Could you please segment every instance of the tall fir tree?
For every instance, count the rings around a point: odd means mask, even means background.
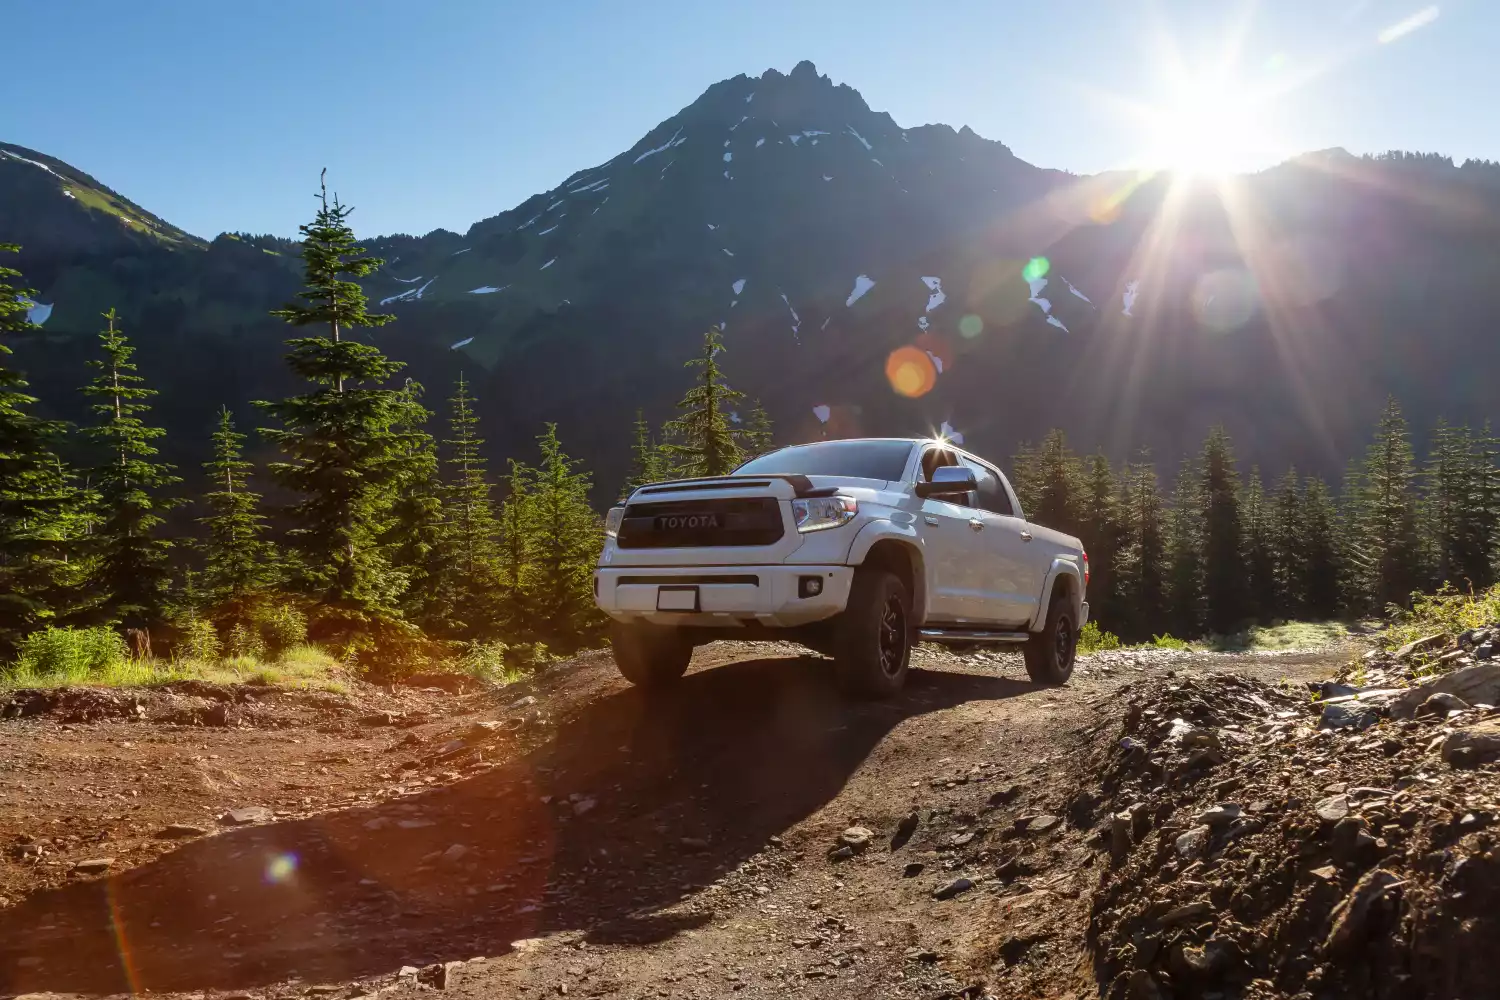
[[[1243,489],[1239,506],[1242,534],[1241,563],[1244,569],[1245,614],[1264,623],[1283,616],[1282,595],[1277,583],[1276,564],[1275,521],[1273,503],[1266,495],[1259,468],[1253,466]]]
[[[1490,470],[1482,446],[1467,427],[1453,427],[1441,419],[1432,433],[1423,474],[1423,496],[1422,511],[1428,559],[1433,571],[1432,584],[1453,584],[1460,589],[1483,588],[1491,581],[1490,558],[1495,528],[1485,501]]]
[[[1039,448],[1032,452],[1023,451],[1014,464],[1024,487],[1017,492],[1028,518],[1035,523],[1077,536],[1083,528],[1083,476],[1079,460],[1069,447],[1063,431],[1054,429],[1045,436]]]
[[[1243,624],[1247,610],[1246,600],[1243,528],[1239,503],[1241,487],[1229,437],[1222,426],[1214,426],[1206,439],[1200,460],[1201,478],[1198,496],[1201,503],[1203,585],[1205,624],[1215,634],[1229,634]]]
[[[283,425],[262,431],[287,458],[268,467],[278,483],[302,497],[288,511],[292,525],[287,536],[298,557],[298,587],[325,601],[361,611],[392,611],[402,580],[392,579],[381,541],[389,525],[396,486],[409,472],[405,464],[413,459],[412,440],[402,428],[408,402],[403,391],[379,387],[403,368],[372,345],[345,339],[357,329],[382,326],[394,317],[370,313],[358,280],[374,272],[384,260],[364,255],[347,220],[352,209],[329,197],[321,184],[320,205],[313,223],[300,227],[306,287],[298,302],[271,313],[296,327],[326,327],[326,335],[291,338],[287,360],[292,372],[312,384],[311,391],[282,400],[256,403]]]
[[[537,631],[532,598],[535,560],[537,549],[534,509],[534,488],[537,475],[536,470],[516,460],[510,459],[506,479],[507,494],[501,508],[500,525],[500,566],[501,582],[500,607],[505,633],[515,638],[535,638]]]
[[[1120,614],[1121,630],[1128,639],[1143,640],[1164,629],[1170,615],[1168,531],[1166,511],[1154,467],[1144,458],[1128,467],[1125,484],[1124,535],[1119,574],[1119,587],[1123,608]]]
[[[1293,619],[1302,617],[1306,612],[1308,594],[1305,553],[1307,541],[1304,535],[1306,510],[1304,494],[1295,468],[1288,470],[1278,483],[1274,494],[1267,500],[1269,528],[1268,544],[1271,566],[1272,605],[1276,616]]]
[[[651,428],[642,411],[638,410],[635,421],[630,472],[622,490],[621,499],[626,498],[640,486],[667,478],[667,457],[660,443],[655,440]]]
[[[1319,479],[1309,476],[1304,487],[1300,529],[1297,534],[1301,559],[1300,605],[1299,612],[1318,620],[1334,618],[1340,609],[1340,558],[1338,518],[1334,502],[1327,486]]]
[[[421,404],[422,386],[409,378],[404,385],[402,415],[395,428],[401,442],[396,463],[400,473],[394,484],[388,528],[381,540],[386,558],[401,586],[397,605],[403,618],[434,634],[453,631],[455,550],[445,520],[436,443],[424,427],[432,414]]]
[[[482,455],[483,440],[478,433],[478,418],[474,409],[476,403],[461,373],[450,401],[450,437],[444,441],[450,451],[446,462],[451,471],[449,483],[445,489],[446,505],[455,549],[460,591],[468,603],[489,604],[483,595],[491,594],[497,583],[497,569],[499,528],[491,496],[491,487],[486,477],[487,460]]]
[[[538,439],[540,458],[532,484],[531,507],[531,529],[535,547],[535,596],[538,616],[535,628],[554,646],[576,646],[581,639],[596,632],[601,622],[592,594],[592,572],[603,540],[599,520],[588,504],[590,476],[577,468],[580,463],[566,455],[557,437],[555,424],[549,423]]]
[[[1422,548],[1418,531],[1418,511],[1413,487],[1416,479],[1415,459],[1405,419],[1393,397],[1382,414],[1362,471],[1360,500],[1372,577],[1368,585],[1376,611],[1392,604],[1404,605],[1423,580]]]
[[[64,430],[63,423],[40,419],[31,411],[38,400],[26,392],[28,384],[23,375],[4,362],[13,351],[4,339],[33,333],[39,328],[28,319],[32,292],[11,283],[21,272],[0,265],[0,339],[0,382],[0,661],[9,658],[22,636],[52,619],[66,584],[66,565],[80,515],[78,492],[72,488],[55,450]],[[0,253],[17,253],[20,247],[0,243]]]
[[[1375,573],[1368,536],[1368,513],[1363,490],[1360,463],[1352,459],[1345,465],[1335,505],[1337,530],[1336,539],[1339,580],[1340,608],[1351,614],[1368,614],[1376,608],[1372,583]]]
[[[1180,637],[1192,637],[1202,634],[1205,620],[1204,513],[1203,478],[1192,460],[1182,462],[1174,488],[1172,509],[1169,521],[1169,598],[1172,633]]]
[[[1122,508],[1120,487],[1108,458],[1102,454],[1095,454],[1088,460],[1081,497],[1081,540],[1089,557],[1091,573],[1088,591],[1092,614],[1097,614],[1101,621],[1114,621],[1121,616],[1119,565],[1126,534]]]
[[[91,484],[97,492],[95,521],[90,542],[94,562],[90,569],[87,601],[95,618],[116,619],[131,627],[147,626],[162,618],[170,580],[169,553],[172,543],[157,532],[164,520],[160,513],[176,505],[176,501],[161,496],[162,489],[179,482],[170,465],[154,460],[159,451],[151,442],[165,435],[164,429],[147,425],[142,418],[158,391],[146,388],[132,359],[135,350],[117,326],[115,310],[105,313],[106,329],[99,334],[103,357],[86,362],[98,374],[82,391],[95,402],[90,407],[99,419],[83,433],[97,444],[101,459],[91,472]]]
[[[212,435],[213,458],[202,465],[213,488],[202,497],[210,513],[200,520],[208,533],[202,544],[205,560],[199,583],[205,596],[218,600],[242,596],[261,589],[271,582],[274,568],[274,548],[262,536],[267,528],[260,506],[261,496],[249,490],[248,483],[253,464],[242,457],[244,434],[237,432],[228,407],[222,407],[217,427]]]
[[[743,393],[728,387],[717,358],[724,350],[721,328],[715,325],[704,335],[703,347],[698,356],[686,362],[686,367],[696,370],[696,382],[678,404],[680,415],[666,425],[671,441],[665,445],[666,452],[674,457],[681,475],[688,477],[725,476],[741,463],[742,453],[725,410],[726,406],[743,397]]]
[[[745,459],[754,458],[774,450],[774,436],[771,419],[758,398],[754,402],[749,416],[737,436]]]

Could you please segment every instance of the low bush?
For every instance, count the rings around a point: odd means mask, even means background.
[[[549,652],[545,644],[539,642],[511,644],[497,641],[467,643],[457,661],[458,667],[464,672],[492,683],[509,684],[525,678],[539,668],[555,662],[557,658]]]
[[[82,682],[129,663],[129,650],[122,636],[107,625],[88,628],[66,628],[48,627],[23,638],[16,662],[11,672],[11,679],[18,683],[42,681]]]
[[[1078,653],[1085,654],[1120,649],[1122,644],[1118,636],[1101,628],[1097,621],[1090,620],[1083,628],[1080,633],[1078,643]]]

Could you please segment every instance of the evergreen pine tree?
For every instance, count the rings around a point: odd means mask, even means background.
[[[22,374],[3,363],[11,348],[0,339],[0,661],[11,657],[20,638],[49,619],[56,610],[71,539],[79,502],[55,453],[55,446],[64,429],[60,422],[42,420],[30,412],[37,399],[26,392],[28,385]],[[21,272],[0,265],[0,336],[22,335],[39,329],[28,319],[28,296],[34,293],[10,284]],[[19,246],[0,243],[0,252],[18,252]]]
[[[576,468],[580,463],[566,455],[557,437],[555,424],[549,423],[538,440],[541,456],[532,485],[531,505],[532,535],[535,545],[535,597],[538,607],[538,628],[547,638],[549,644],[566,648],[576,647],[582,638],[593,634],[601,623],[592,592],[592,574],[602,541],[601,525],[588,503],[590,476]]]
[[[408,400],[400,390],[378,388],[403,367],[373,346],[345,339],[355,329],[380,326],[394,317],[368,313],[366,299],[356,280],[374,272],[384,261],[364,256],[346,219],[353,209],[329,198],[323,185],[315,221],[301,227],[305,277],[304,304],[293,304],[272,313],[294,326],[327,327],[327,335],[290,338],[287,359],[292,372],[313,384],[311,391],[279,401],[256,403],[284,425],[262,433],[279,445],[287,460],[271,464],[270,471],[280,484],[302,497],[289,510],[292,524],[287,537],[299,557],[298,586],[326,601],[361,610],[389,610],[402,581],[392,579],[380,541],[388,525],[396,484],[410,472],[402,464],[414,457],[410,441],[401,430]]]
[[[501,507],[500,530],[501,611],[507,635],[519,639],[533,638],[536,633],[532,597],[536,543],[533,488],[537,475],[535,470],[511,458],[506,479],[507,495]]]
[[[421,403],[422,386],[408,379],[402,392],[403,400],[401,417],[395,427],[400,442],[394,463],[400,471],[394,485],[388,528],[381,540],[386,549],[385,557],[400,582],[399,610],[404,618],[433,633],[453,630],[458,623],[452,622],[455,551],[445,520],[436,443],[424,427],[431,414]]]
[[[642,485],[663,480],[669,476],[662,447],[654,438],[642,411],[638,410],[634,426],[634,438],[632,446],[632,461],[629,475],[622,491],[622,499],[627,497]]]
[[[724,349],[721,330],[716,324],[705,334],[703,346],[699,356],[687,362],[685,366],[697,370],[697,381],[678,404],[681,414],[667,424],[667,429],[672,440],[663,447],[675,458],[684,477],[708,477],[729,474],[741,461],[741,451],[724,410],[725,406],[744,396],[725,383],[717,358]]]
[[[1352,459],[1345,466],[1335,507],[1337,529],[1336,536],[1339,595],[1340,607],[1351,614],[1368,614],[1375,609],[1374,581],[1375,575],[1369,539],[1369,521],[1359,462]]]
[[[1166,512],[1154,467],[1144,456],[1142,460],[1130,466],[1126,473],[1124,515],[1124,536],[1118,587],[1124,607],[1121,616],[1121,632],[1129,640],[1143,640],[1160,631],[1169,617],[1170,606],[1168,584],[1169,562]]]
[[[748,420],[738,434],[738,439],[743,451],[743,458],[747,460],[768,453],[775,448],[773,431],[770,417],[758,399],[753,401],[753,406]]]
[[[91,408],[101,419],[83,433],[100,445],[101,461],[90,473],[96,496],[96,519],[90,544],[96,561],[90,571],[89,602],[97,616],[119,620],[130,626],[145,626],[161,618],[171,577],[168,559],[171,542],[156,533],[163,520],[161,512],[177,504],[158,495],[162,488],[180,482],[168,464],[153,460],[158,451],[151,442],[167,433],[162,428],[147,426],[142,419],[157,391],[146,388],[132,360],[134,349],[116,325],[115,310],[103,314],[108,326],[99,336],[104,357],[86,362],[98,373],[83,392],[94,401]]]
[[[488,603],[479,596],[493,591],[496,581],[499,530],[491,497],[491,487],[485,476],[487,461],[482,455],[483,439],[478,436],[478,418],[474,411],[475,399],[470,395],[464,377],[460,374],[450,401],[450,438],[443,442],[450,448],[447,463],[452,472],[452,482],[444,490],[456,553],[459,591],[467,602]]]
[[[1306,549],[1304,495],[1295,469],[1289,469],[1278,484],[1274,496],[1269,499],[1269,551],[1271,564],[1273,616],[1296,620],[1306,614],[1308,591]]]
[[[1121,619],[1121,597],[1119,591],[1119,566],[1127,529],[1123,517],[1119,485],[1109,461],[1103,454],[1095,454],[1089,459],[1081,496],[1081,539],[1090,562],[1091,578],[1087,588],[1092,614],[1105,624]]]
[[[1198,494],[1202,507],[1202,564],[1205,623],[1210,632],[1223,635],[1234,632],[1245,621],[1247,610],[1243,528],[1239,503],[1241,487],[1228,435],[1220,425],[1210,429],[1201,457],[1201,481]]]
[[[1036,453],[1032,471],[1035,481],[1028,489],[1033,497],[1032,505],[1023,507],[1031,521],[1077,537],[1082,529],[1083,488],[1081,464],[1068,446],[1063,431],[1054,429],[1047,434]]]
[[[1381,417],[1374,442],[1368,452],[1362,475],[1362,504],[1366,526],[1366,537],[1373,574],[1371,589],[1377,610],[1392,604],[1404,605],[1423,580],[1422,552],[1418,529],[1417,505],[1413,487],[1416,477],[1414,457],[1405,421],[1395,400],[1391,399]]]
[[[1258,467],[1252,467],[1248,481],[1244,487],[1240,505],[1243,546],[1241,560],[1245,573],[1246,612],[1249,617],[1265,622],[1284,615],[1281,603],[1282,595],[1277,583],[1274,510],[1271,502],[1266,496]]]
[[[1326,485],[1320,479],[1309,477],[1303,492],[1302,516],[1298,534],[1302,562],[1300,590],[1302,597],[1301,612],[1318,620],[1332,619],[1340,609],[1340,559],[1338,517],[1333,500]]]
[[[1168,522],[1169,534],[1169,579],[1168,586],[1172,634],[1187,639],[1202,634],[1205,618],[1204,527],[1203,478],[1191,460],[1182,462],[1174,488],[1172,511]]]
[[[213,459],[203,464],[213,488],[203,498],[211,513],[200,520],[208,532],[203,544],[205,563],[200,583],[206,594],[216,600],[244,595],[262,588],[270,582],[273,566],[273,547],[261,537],[267,528],[259,507],[261,496],[248,490],[248,480],[253,464],[241,458],[245,434],[237,432],[229,408],[223,407],[217,428],[212,435]]]
[[[1494,526],[1487,510],[1486,497],[1489,474],[1482,442],[1476,442],[1468,427],[1452,427],[1440,419],[1430,441],[1428,459],[1422,475],[1424,490],[1422,509],[1428,557],[1433,571],[1432,584],[1450,583],[1462,589],[1486,587],[1490,581],[1490,553]]]

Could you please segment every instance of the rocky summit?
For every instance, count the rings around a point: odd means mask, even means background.
[[[668,416],[684,385],[680,366],[710,323],[725,325],[730,381],[766,404],[783,438],[954,430],[981,452],[1000,454],[1056,425],[1081,442],[1122,453],[1145,443],[1164,456],[1189,451],[1207,424],[1221,420],[1250,443],[1245,456],[1331,473],[1328,455],[1349,453],[1388,394],[1399,390],[1412,421],[1481,420],[1479,387],[1500,346],[1478,332],[1500,306],[1493,246],[1500,230],[1500,166],[1430,157],[1358,158],[1334,149],[1221,183],[1125,173],[1082,177],[1025,163],[1002,143],[944,125],[904,126],[803,61],[790,71],[724,79],[608,161],[582,169],[514,207],[455,232],[367,237],[386,265],[365,284],[374,302],[399,319],[375,334],[410,375],[441,393],[461,370],[476,388],[496,456],[516,453],[549,418],[605,483],[617,481],[627,458],[622,426],[641,405],[654,422]],[[293,240],[225,233],[207,243],[180,231],[79,170],[35,150],[0,144],[0,231],[24,246],[22,262],[46,336],[21,355],[40,396],[68,417],[101,311],[116,306],[152,381],[170,397],[168,457],[191,466],[217,407],[285,395],[284,325],[267,314],[295,296],[302,275]],[[361,196],[330,179],[347,203]]]

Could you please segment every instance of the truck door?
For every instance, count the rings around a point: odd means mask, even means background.
[[[978,513],[970,507],[971,495],[962,495],[919,498],[919,514],[925,553],[928,591],[928,621],[945,623],[988,622],[983,596],[979,589],[979,561],[974,558],[978,535],[983,533],[973,525]],[[933,446],[925,452],[918,473],[918,481],[930,481],[934,468],[960,465],[957,453]]]
[[[1027,522],[1017,515],[998,471],[981,461],[964,454],[962,463],[973,471],[978,487],[973,497],[973,515],[982,519],[984,527],[978,534],[986,557],[975,561],[978,570],[976,585],[987,621],[1011,625],[1028,622],[1032,619],[1040,598],[1039,592],[1049,567],[1042,549],[1034,544]]]

